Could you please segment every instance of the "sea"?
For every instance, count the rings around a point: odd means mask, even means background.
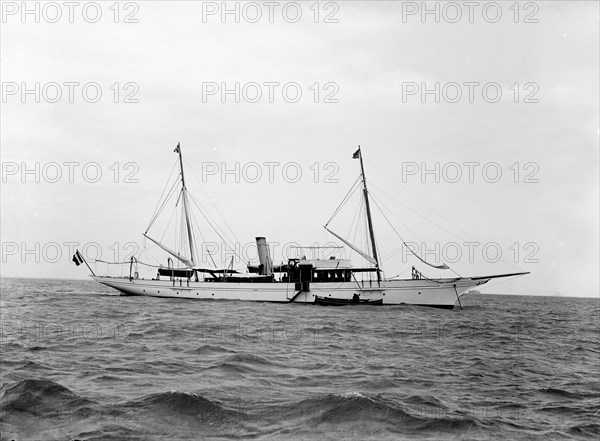
[[[1,279],[0,439],[4,440],[192,440],[199,439],[398,440],[600,439],[600,379],[599,298],[487,295],[475,294],[461,297],[463,309],[444,310],[421,307],[352,305],[340,307],[288,304],[125,297],[92,281],[21,279]]]

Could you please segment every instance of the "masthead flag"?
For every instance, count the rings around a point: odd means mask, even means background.
[[[81,255],[77,249],[76,252],[73,256],[72,260],[76,265],[77,266],[81,265],[84,261],[83,257]]]
[[[357,159],[361,157],[361,155],[360,146],[357,151],[353,154],[353,159]]]
[[[180,143],[178,143],[176,148],[175,148],[174,152],[179,153],[180,151]]]

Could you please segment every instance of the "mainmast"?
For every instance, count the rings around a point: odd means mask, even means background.
[[[193,266],[195,262],[194,247],[192,231],[188,209],[187,192],[184,177],[184,173],[180,143],[179,142],[174,152],[178,153],[180,162],[180,166],[182,189],[182,198],[185,217],[186,223],[187,233],[190,251],[190,259]]]
[[[371,214],[368,192],[366,178],[364,168],[363,160],[359,144],[358,149],[354,154],[352,158],[359,158],[360,162],[362,179],[363,181],[363,193],[365,201],[366,212],[369,232],[372,249],[373,257],[377,271],[378,283],[381,279],[380,273],[379,262],[377,251]]]

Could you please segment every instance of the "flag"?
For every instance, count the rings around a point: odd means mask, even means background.
[[[180,143],[178,143],[176,148],[175,148],[174,152],[179,153],[180,151]]]
[[[72,261],[78,266],[84,262],[84,260],[82,256],[77,249],[76,252],[73,256]]]
[[[353,154],[353,159],[361,158],[360,146],[357,151]]]

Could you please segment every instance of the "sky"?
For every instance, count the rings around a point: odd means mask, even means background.
[[[2,277],[85,278],[89,271],[70,262],[74,248],[83,249],[88,260],[125,261],[133,251],[141,252],[140,261],[167,263],[143,236],[176,161],[175,145],[181,143],[188,189],[208,217],[225,229],[241,256],[234,256],[234,265],[243,269],[248,260],[255,262],[254,237],[267,236],[275,262],[299,252],[325,258],[332,254],[365,263],[348,249],[299,250],[295,246],[329,246],[337,240],[322,229],[361,172],[352,155],[360,144],[372,203],[376,239],[386,275],[409,277],[412,265],[428,276],[473,276],[519,272],[532,274],[488,283],[482,293],[599,296],[599,2],[459,2],[211,2],[91,2],[27,2],[1,2],[0,71],[2,94],[0,125]],[[367,250],[360,192],[355,192],[329,225],[337,233]],[[206,265],[211,263],[207,248],[218,267],[228,265],[231,254],[198,210],[197,251]],[[175,249],[181,245],[180,234],[170,229],[182,221],[170,202],[148,234]],[[448,264],[454,272],[436,270],[418,261],[402,245],[402,239],[427,261]],[[91,263],[96,271],[115,271],[115,266]]]

